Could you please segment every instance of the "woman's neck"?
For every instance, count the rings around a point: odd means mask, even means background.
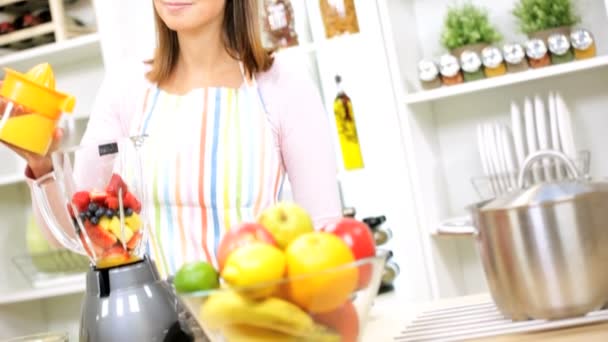
[[[192,88],[210,86],[220,86],[237,87],[242,83],[242,79],[239,67],[238,62],[231,57],[226,50],[224,43],[221,17],[217,22],[214,21],[195,31],[182,32],[178,32],[178,38],[180,50],[177,63],[169,87],[179,91],[186,91]]]

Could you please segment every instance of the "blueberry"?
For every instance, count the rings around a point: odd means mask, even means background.
[[[85,221],[87,217],[87,212],[80,212],[79,214],[79,218],[83,221]]]
[[[112,218],[115,214],[114,210],[110,209],[107,209],[105,213],[105,214],[108,218]]]
[[[95,216],[94,216],[90,218],[90,222],[94,225],[97,225],[99,222],[99,218]]]
[[[98,207],[97,203],[91,202],[88,207],[88,210],[94,213],[97,211]]]
[[[87,211],[83,214],[85,214],[85,217],[91,219],[89,218],[94,217],[94,213],[91,213],[91,211]]]
[[[96,212],[95,213],[95,217],[100,218],[105,214],[105,209],[103,208],[98,208]]]
[[[127,216],[131,216],[133,213],[133,209],[131,208],[127,208],[125,211],[125,215]]]

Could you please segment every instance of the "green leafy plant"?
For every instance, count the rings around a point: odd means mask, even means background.
[[[521,31],[526,34],[564,26],[572,26],[580,22],[580,17],[576,14],[571,0],[519,0],[514,9],[513,14],[518,20]]]
[[[446,49],[451,50],[467,45],[480,43],[491,44],[501,40],[502,36],[490,23],[486,9],[474,6],[471,2],[466,2],[459,6],[455,5],[449,7],[444,22],[444,28],[441,37],[441,42]]]

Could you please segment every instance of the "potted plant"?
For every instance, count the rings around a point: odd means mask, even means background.
[[[512,14],[517,18],[519,24],[520,30],[530,38],[537,38],[546,41],[551,34],[558,33],[569,35],[572,26],[580,22],[580,18],[576,13],[571,0],[518,0]]]
[[[467,2],[459,6],[457,5],[449,7],[444,21],[444,27],[441,36],[441,42],[444,47],[457,57],[466,50],[472,50],[478,53],[485,47],[501,40],[502,36],[490,23],[486,9],[474,6],[471,2]]]

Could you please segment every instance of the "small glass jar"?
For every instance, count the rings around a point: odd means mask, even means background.
[[[520,44],[515,43],[513,44],[505,44],[503,47],[503,52],[505,61],[507,66],[507,70],[509,73],[513,73],[528,70],[529,67],[525,52],[523,48]]]
[[[526,42],[526,54],[528,58],[529,63],[531,68],[538,68],[547,66],[551,64],[551,59],[548,52],[547,47],[543,40],[539,39],[533,39]]]
[[[574,53],[572,52],[570,43],[566,35],[562,34],[553,34],[548,38],[548,42],[549,50],[551,53],[551,58],[552,64],[560,64],[572,61],[574,58]]]
[[[493,46],[489,46],[482,50],[482,57],[486,78],[495,77],[503,75],[506,73],[506,66],[501,52],[498,48]]]
[[[467,50],[461,53],[460,60],[461,64],[463,73],[464,81],[469,82],[485,78],[485,75],[482,67],[482,63],[481,59],[477,53],[473,51]]]
[[[440,71],[442,78],[443,84],[449,86],[463,83],[464,81],[463,74],[462,74],[458,60],[456,57],[450,54],[446,54],[440,57]]]
[[[574,55],[576,60],[591,58],[597,56],[596,47],[594,38],[591,33],[587,30],[583,29],[577,29],[570,33],[570,38],[572,46],[574,51]]]
[[[439,75],[439,71],[437,65],[433,61],[429,60],[421,60],[418,64],[418,72],[420,81],[423,89],[427,90],[436,88],[441,87],[442,83]]]

